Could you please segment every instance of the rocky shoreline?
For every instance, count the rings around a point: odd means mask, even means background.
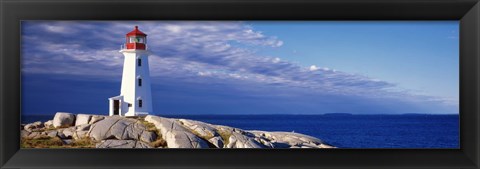
[[[131,117],[107,116],[59,112],[55,114],[54,119],[44,122],[37,122],[21,125],[21,147],[24,148],[336,148],[325,143],[320,139],[299,133],[289,132],[279,132],[259,131],[255,130],[249,131],[227,126],[216,125],[194,120],[167,118],[151,115],[143,117]]]

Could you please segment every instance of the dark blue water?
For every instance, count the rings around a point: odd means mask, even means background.
[[[226,125],[248,130],[283,131],[292,131],[309,135],[319,138],[332,145],[342,148],[459,148],[459,115],[164,115],[164,117],[192,119],[214,124]],[[22,116],[22,123],[26,123],[36,121],[46,121],[53,118],[52,116]]]

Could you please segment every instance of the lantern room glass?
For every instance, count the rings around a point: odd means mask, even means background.
[[[129,43],[145,43],[145,37],[131,36],[133,37],[129,37]]]

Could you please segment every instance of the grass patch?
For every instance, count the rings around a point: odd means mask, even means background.
[[[146,131],[153,132],[157,135],[157,139],[149,144],[153,147],[167,147],[167,143],[166,142],[162,137],[162,135],[159,129],[157,129],[155,125],[152,123],[145,121],[144,118],[138,118],[139,121],[146,127]]]
[[[156,147],[167,147],[167,145],[166,141],[162,139],[161,135],[159,136],[157,136],[157,140],[155,140],[154,142],[148,143],[151,145],[149,146]]]
[[[22,138],[21,141],[20,147],[23,148],[62,148],[63,144],[62,140],[60,138],[56,137],[52,138],[48,137],[39,137],[41,138],[30,139]]]
[[[30,131],[37,132],[44,132],[53,130],[57,130],[58,129],[52,126],[48,126],[50,127],[45,127],[41,128],[33,129]]]
[[[214,137],[213,135],[203,136],[201,136],[198,132],[187,127],[186,127],[190,132],[197,136],[206,140],[208,140]]]
[[[58,129],[52,126],[47,126],[49,127],[44,127],[42,132],[45,131],[49,131],[56,130]]]
[[[218,133],[221,137],[224,142],[224,145],[228,145],[230,136],[232,135],[230,132],[222,130],[219,130],[217,131]]]
[[[147,131],[153,132],[159,132],[159,131],[155,126],[153,123],[148,122],[144,120],[139,120],[146,128]],[[159,133],[157,133],[158,136]]]
[[[82,139],[77,139],[72,142],[71,144],[65,146],[68,146],[66,147],[71,146],[68,148],[95,148],[96,142],[95,142],[89,138],[80,138]]]
[[[22,138],[21,141],[20,147],[23,148],[95,148],[96,143],[89,138],[78,139],[74,140],[71,144],[64,144],[62,140],[61,139],[57,137],[52,137],[45,136],[41,137],[32,139],[28,139]]]

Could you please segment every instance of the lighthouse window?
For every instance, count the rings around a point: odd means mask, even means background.
[[[137,59],[137,64],[140,68],[141,64],[141,59]]]
[[[142,37],[130,37],[130,43],[144,43],[144,38]]]
[[[142,86],[142,79],[139,78],[138,81],[138,85],[141,86]]]
[[[138,103],[139,107],[142,107],[142,100],[138,100]]]

